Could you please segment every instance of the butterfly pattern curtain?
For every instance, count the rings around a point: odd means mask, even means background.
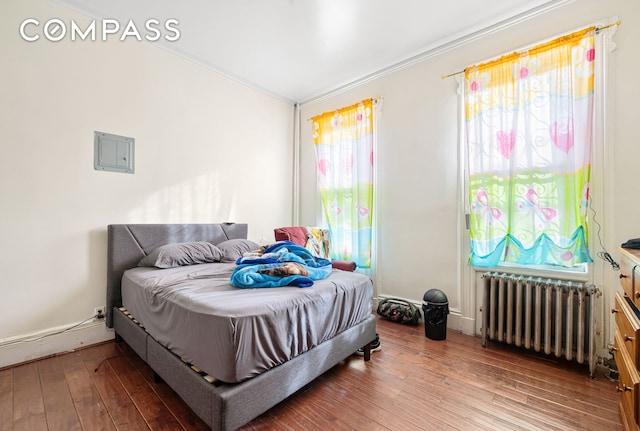
[[[587,242],[587,215],[593,133],[595,32],[592,28],[558,38],[521,53],[514,53],[485,64],[468,67],[465,72],[465,108],[469,179],[471,264],[477,266],[494,266],[502,262],[530,265],[548,264],[569,267],[591,261]]]
[[[373,186],[373,100],[369,99],[354,105],[313,117],[313,140],[316,152],[318,181],[323,207],[323,211],[331,237],[331,259],[355,261],[358,267],[368,268],[371,264]]]

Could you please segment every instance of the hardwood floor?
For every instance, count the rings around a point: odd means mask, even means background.
[[[242,430],[608,430],[622,430],[618,414],[616,386],[599,370],[595,379],[589,378],[585,367],[533,355],[495,343],[482,349],[480,339],[448,331],[446,340],[436,341],[424,337],[424,326],[410,327],[379,319],[378,326],[383,350],[372,354],[372,360],[366,364],[358,355],[349,358],[286,400],[246,425]],[[70,353],[6,369],[0,370],[0,430],[62,430],[205,430],[206,426],[165,383],[153,383],[153,373],[126,344],[110,342]]]

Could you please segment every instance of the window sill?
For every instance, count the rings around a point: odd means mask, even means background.
[[[494,267],[472,267],[475,272],[494,272],[518,275],[545,278],[550,278],[575,281],[586,282],[590,281],[590,275],[586,266],[574,269],[568,268],[552,268],[548,266],[535,266],[528,267],[517,265],[502,264]]]

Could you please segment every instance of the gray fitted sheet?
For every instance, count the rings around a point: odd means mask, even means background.
[[[127,270],[122,279],[122,303],[157,341],[185,360],[195,365],[210,375],[224,382],[239,382],[255,376],[308,350],[369,317],[372,311],[373,284],[369,277],[359,273],[334,270],[327,279],[317,281],[309,288],[287,287],[252,289],[238,289],[228,283],[235,263],[213,263],[166,269],[140,267]]]

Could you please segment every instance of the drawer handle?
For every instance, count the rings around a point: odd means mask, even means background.
[[[634,337],[629,336],[625,334],[624,337],[625,342],[628,341],[633,341],[634,339]]]
[[[634,295],[636,299],[640,299],[640,291],[637,292],[636,291]]]
[[[614,353],[612,352],[617,352],[619,349],[616,347],[612,345],[611,344],[608,348],[609,352]]]
[[[630,387],[623,384],[622,383],[622,387],[617,386],[617,392],[630,391],[634,390]]]
[[[620,279],[627,278],[629,277],[625,274],[621,273],[619,276]]]
[[[611,313],[613,314],[618,313],[619,310],[615,309],[616,308],[611,308]]]

